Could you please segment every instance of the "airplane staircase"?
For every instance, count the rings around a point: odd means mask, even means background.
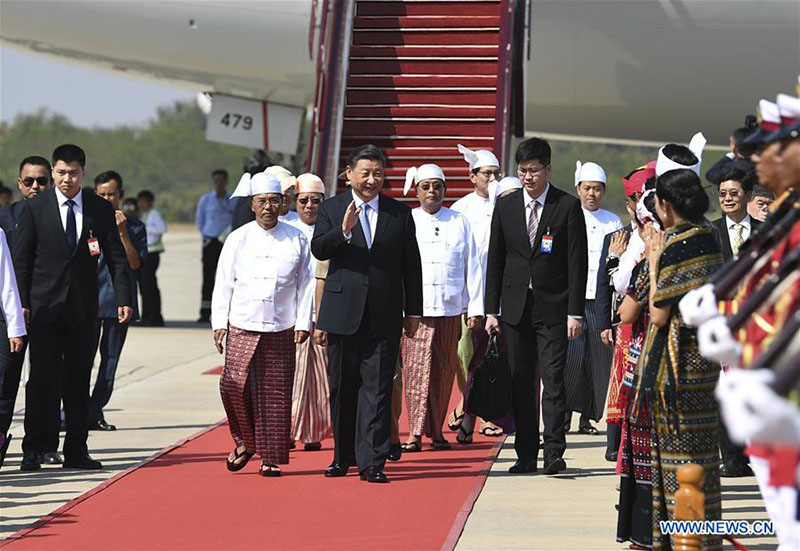
[[[356,146],[371,142],[381,148],[387,157],[384,192],[401,199],[405,170],[410,166],[430,162],[440,164],[448,180],[447,198],[449,202],[472,191],[466,165],[455,144],[494,150],[499,159],[507,159],[512,132],[522,134],[524,127],[524,46],[526,42],[527,2],[516,0],[342,0],[327,4],[329,18],[324,13],[318,61],[318,93],[315,107],[309,168],[319,173],[332,189],[335,181],[340,192],[345,182],[335,178],[344,168],[349,151]]]

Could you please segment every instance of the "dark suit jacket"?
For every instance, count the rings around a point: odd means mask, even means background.
[[[712,225],[716,233],[720,245],[724,260],[727,261],[733,257],[733,255],[730,238],[726,225],[726,218],[724,214],[720,219],[713,221]],[[762,223],[750,216],[751,231],[751,235]]]
[[[422,271],[414,221],[410,209],[395,199],[380,194],[378,218],[372,248],[368,250],[361,224],[356,223],[349,244],[342,233],[342,223],[345,211],[353,198],[350,190],[323,202],[320,206],[311,247],[312,254],[319,260],[330,260],[317,326],[323,330],[348,336],[357,332],[368,304],[373,335],[389,338],[399,337],[402,327],[403,315],[422,315]]]
[[[250,206],[250,197],[236,197],[235,202],[233,216],[231,227],[232,232],[245,224],[255,220],[255,215]]]
[[[90,231],[98,241],[107,261],[113,279],[117,304],[130,306],[130,284],[127,271],[127,259],[118,233],[113,209],[110,203],[92,193],[83,191],[83,218],[82,229],[74,251],[69,251],[54,188],[28,200],[17,229],[13,259],[23,308],[31,308],[31,323],[55,323],[65,306],[69,294],[76,298],[81,307],[69,312],[69,316],[77,323],[94,323],[98,313],[98,256],[91,256],[88,244]]]
[[[6,234],[8,244],[13,256],[13,250],[15,238],[14,237],[17,227],[21,218],[22,212],[27,206],[27,200],[21,200],[0,209],[0,225]]]
[[[532,250],[528,238],[523,189],[497,200],[492,218],[487,267],[485,303],[486,314],[497,314],[502,306],[503,321],[513,324],[519,323],[523,313],[528,285],[533,281],[533,295],[539,315],[545,324],[564,324],[568,315],[583,316],[588,265],[587,239],[584,216],[578,199],[562,191],[550,184],[538,227],[535,243]],[[552,253],[541,253],[542,237],[549,227],[553,240]]]
[[[711,183],[717,186],[721,183],[723,177],[733,169],[739,169],[749,174],[755,174],[755,169],[754,164],[747,158],[736,158],[732,159],[725,155],[710,167],[706,173],[705,178]]]
[[[611,237],[617,232],[611,232],[604,237],[599,268],[597,274],[597,279],[595,305],[597,320],[597,328],[601,331],[612,328],[612,303],[614,288],[607,273],[606,263]],[[629,236],[632,232],[632,226],[629,224],[622,228]]]

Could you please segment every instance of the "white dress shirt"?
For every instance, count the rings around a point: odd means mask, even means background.
[[[280,215],[279,217],[279,221],[290,223],[296,221],[300,218],[299,217],[298,213],[295,211],[289,210],[286,215]]]
[[[728,232],[729,240],[732,250],[737,237],[736,223],[726,215],[725,218],[726,225]],[[738,224],[742,226],[742,244],[749,238],[751,231],[751,219],[748,213],[740,223]]]
[[[366,217],[369,223],[371,242],[367,243],[368,248],[371,248],[375,238],[375,232],[377,228],[377,224],[379,204],[379,195],[378,195],[368,202],[363,201],[355,192],[353,189],[351,192],[356,208],[362,208],[362,213],[364,210],[364,205],[370,205],[366,212]],[[365,230],[362,217],[360,214],[359,219],[365,238],[367,233]],[[352,233],[345,233],[344,235],[348,243],[352,237]]]
[[[485,267],[488,255],[488,246],[491,226],[492,212],[492,206],[488,198],[483,198],[473,191],[457,201],[451,206],[451,210],[458,212],[465,216],[469,224],[475,240],[480,255],[482,267]]]
[[[309,225],[304,223],[298,216],[298,218],[287,223],[301,231],[306,238],[308,243],[310,244],[314,231],[316,225]],[[316,268],[319,261],[310,252],[309,257],[309,265],[312,275],[316,275]],[[312,310],[312,321],[316,322],[316,293],[314,293],[314,298]]]
[[[590,300],[594,300],[596,296],[597,273],[599,269],[601,253],[604,239],[607,234],[618,230],[623,227],[622,223],[619,217],[609,211],[603,209],[599,209],[595,211],[590,211],[586,209],[582,209],[584,214],[587,233],[588,257],[588,269],[586,291],[585,299]]]
[[[147,237],[148,252],[164,252],[164,247],[162,241],[162,235],[167,232],[167,226],[161,214],[154,208],[152,208],[141,216],[141,220],[145,225]]]
[[[0,227],[0,305],[7,327],[7,338],[20,337],[27,334],[24,319],[21,308],[21,303],[11,256],[7,243],[5,233]]]
[[[632,231],[626,249],[620,257],[618,268],[611,278],[613,286],[619,295],[623,296],[627,293],[633,270],[640,261],[645,248],[645,244],[640,235],[636,224],[632,223]]]
[[[478,248],[466,217],[446,207],[442,207],[434,214],[430,214],[419,208],[413,209],[412,214],[416,227],[416,235],[422,263],[423,298],[423,317],[459,316],[465,312],[471,317],[483,315],[483,275]]]
[[[283,222],[278,222],[276,226],[269,230],[262,229],[255,220],[235,230],[227,237],[220,255],[212,299],[212,329],[227,329],[229,324],[241,329],[260,332],[279,332],[294,326],[295,330],[310,331],[315,280],[310,269],[308,241],[301,231]]]
[[[550,186],[549,182],[548,182],[543,192],[536,198],[531,197],[527,190],[523,190],[526,224],[526,230],[531,219],[532,207],[528,206],[535,201],[538,203],[537,211],[539,223],[541,220],[543,209]],[[538,234],[538,227],[537,232]]]
[[[82,191],[79,191],[75,196],[71,198],[74,202],[73,210],[76,221],[76,244],[80,237],[82,232],[83,212],[83,200]],[[55,193],[59,208],[62,223],[62,227],[66,233],[67,217],[69,207],[66,202],[70,199],[63,194],[58,187],[54,186]]]

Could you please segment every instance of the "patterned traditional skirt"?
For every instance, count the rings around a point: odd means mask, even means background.
[[[275,333],[265,333],[249,331],[230,326],[228,330],[224,368],[220,383],[221,398],[228,418],[231,433],[237,447],[244,445],[247,450],[259,454],[264,462],[277,465],[289,463],[289,450],[293,380],[295,369],[294,328]]]
[[[459,366],[458,343],[461,336],[461,316],[447,316],[445,317],[423,317],[418,329],[413,338],[409,338],[403,335],[400,346],[403,365],[403,378],[405,393],[406,408],[409,420],[409,432],[413,435],[431,435],[440,432],[446,415],[454,381],[455,373]]]
[[[318,345],[309,337],[304,343],[297,345],[296,364],[292,404],[292,415],[291,438],[296,441],[307,443],[319,442],[330,434],[331,424],[329,398],[329,386],[327,372],[327,357],[325,348]]]
[[[625,412],[626,394],[623,390],[623,384],[624,376],[629,366],[629,349],[631,338],[632,324],[620,324],[617,328],[607,402],[606,422],[617,424],[621,423]]]
[[[617,470],[621,476],[618,513],[617,542],[630,541],[639,545],[649,547],[652,542],[651,509],[652,505],[651,470],[651,427],[646,406],[641,406],[637,422],[632,422],[625,416],[622,421],[622,435]]]

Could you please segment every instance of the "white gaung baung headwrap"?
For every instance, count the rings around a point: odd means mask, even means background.
[[[278,165],[274,165],[268,168],[263,172],[275,176],[280,181],[282,192],[286,192],[289,189],[295,187],[296,183],[296,179],[288,169]]]
[[[418,167],[411,166],[406,173],[403,195],[407,195],[413,184],[417,184],[421,181],[431,179],[438,179],[445,183],[445,177],[441,168],[435,164],[424,164]]]
[[[252,176],[248,173],[244,173],[230,198],[239,197],[251,197],[255,195],[263,194],[267,193],[272,194],[282,194],[281,183],[277,177],[271,174],[265,172],[261,172]]]
[[[707,141],[702,132],[698,132],[692,138],[689,144],[688,148],[698,159],[697,163],[691,166],[683,165],[672,160],[664,154],[664,147],[659,149],[656,167],[656,175],[660,176],[669,171],[680,169],[687,169],[691,170],[700,176],[701,165],[702,161],[702,154]]]
[[[508,176],[499,181],[495,180],[489,183],[488,194],[489,202],[492,208],[493,208],[498,197],[505,192],[514,189],[520,189],[523,187],[518,177]]]
[[[471,150],[459,143],[457,146],[459,152],[463,155],[465,160],[469,163],[470,172],[471,171],[484,166],[495,166],[500,167],[500,164],[497,158],[491,151],[485,150]]]
[[[648,221],[652,223],[655,228],[660,231],[662,229],[654,214],[645,206],[644,199],[650,195],[655,193],[655,189],[649,189],[644,192],[638,202],[636,208],[636,214],[637,218],[641,224],[645,225]]]
[[[606,174],[602,167],[599,164],[592,162],[583,163],[580,160],[576,161],[575,182],[576,188],[583,181],[600,182],[606,185],[607,179]]]
[[[296,183],[295,190],[297,194],[304,193],[318,193],[325,194],[325,185],[321,178],[314,174],[310,173],[305,173],[296,177]]]

